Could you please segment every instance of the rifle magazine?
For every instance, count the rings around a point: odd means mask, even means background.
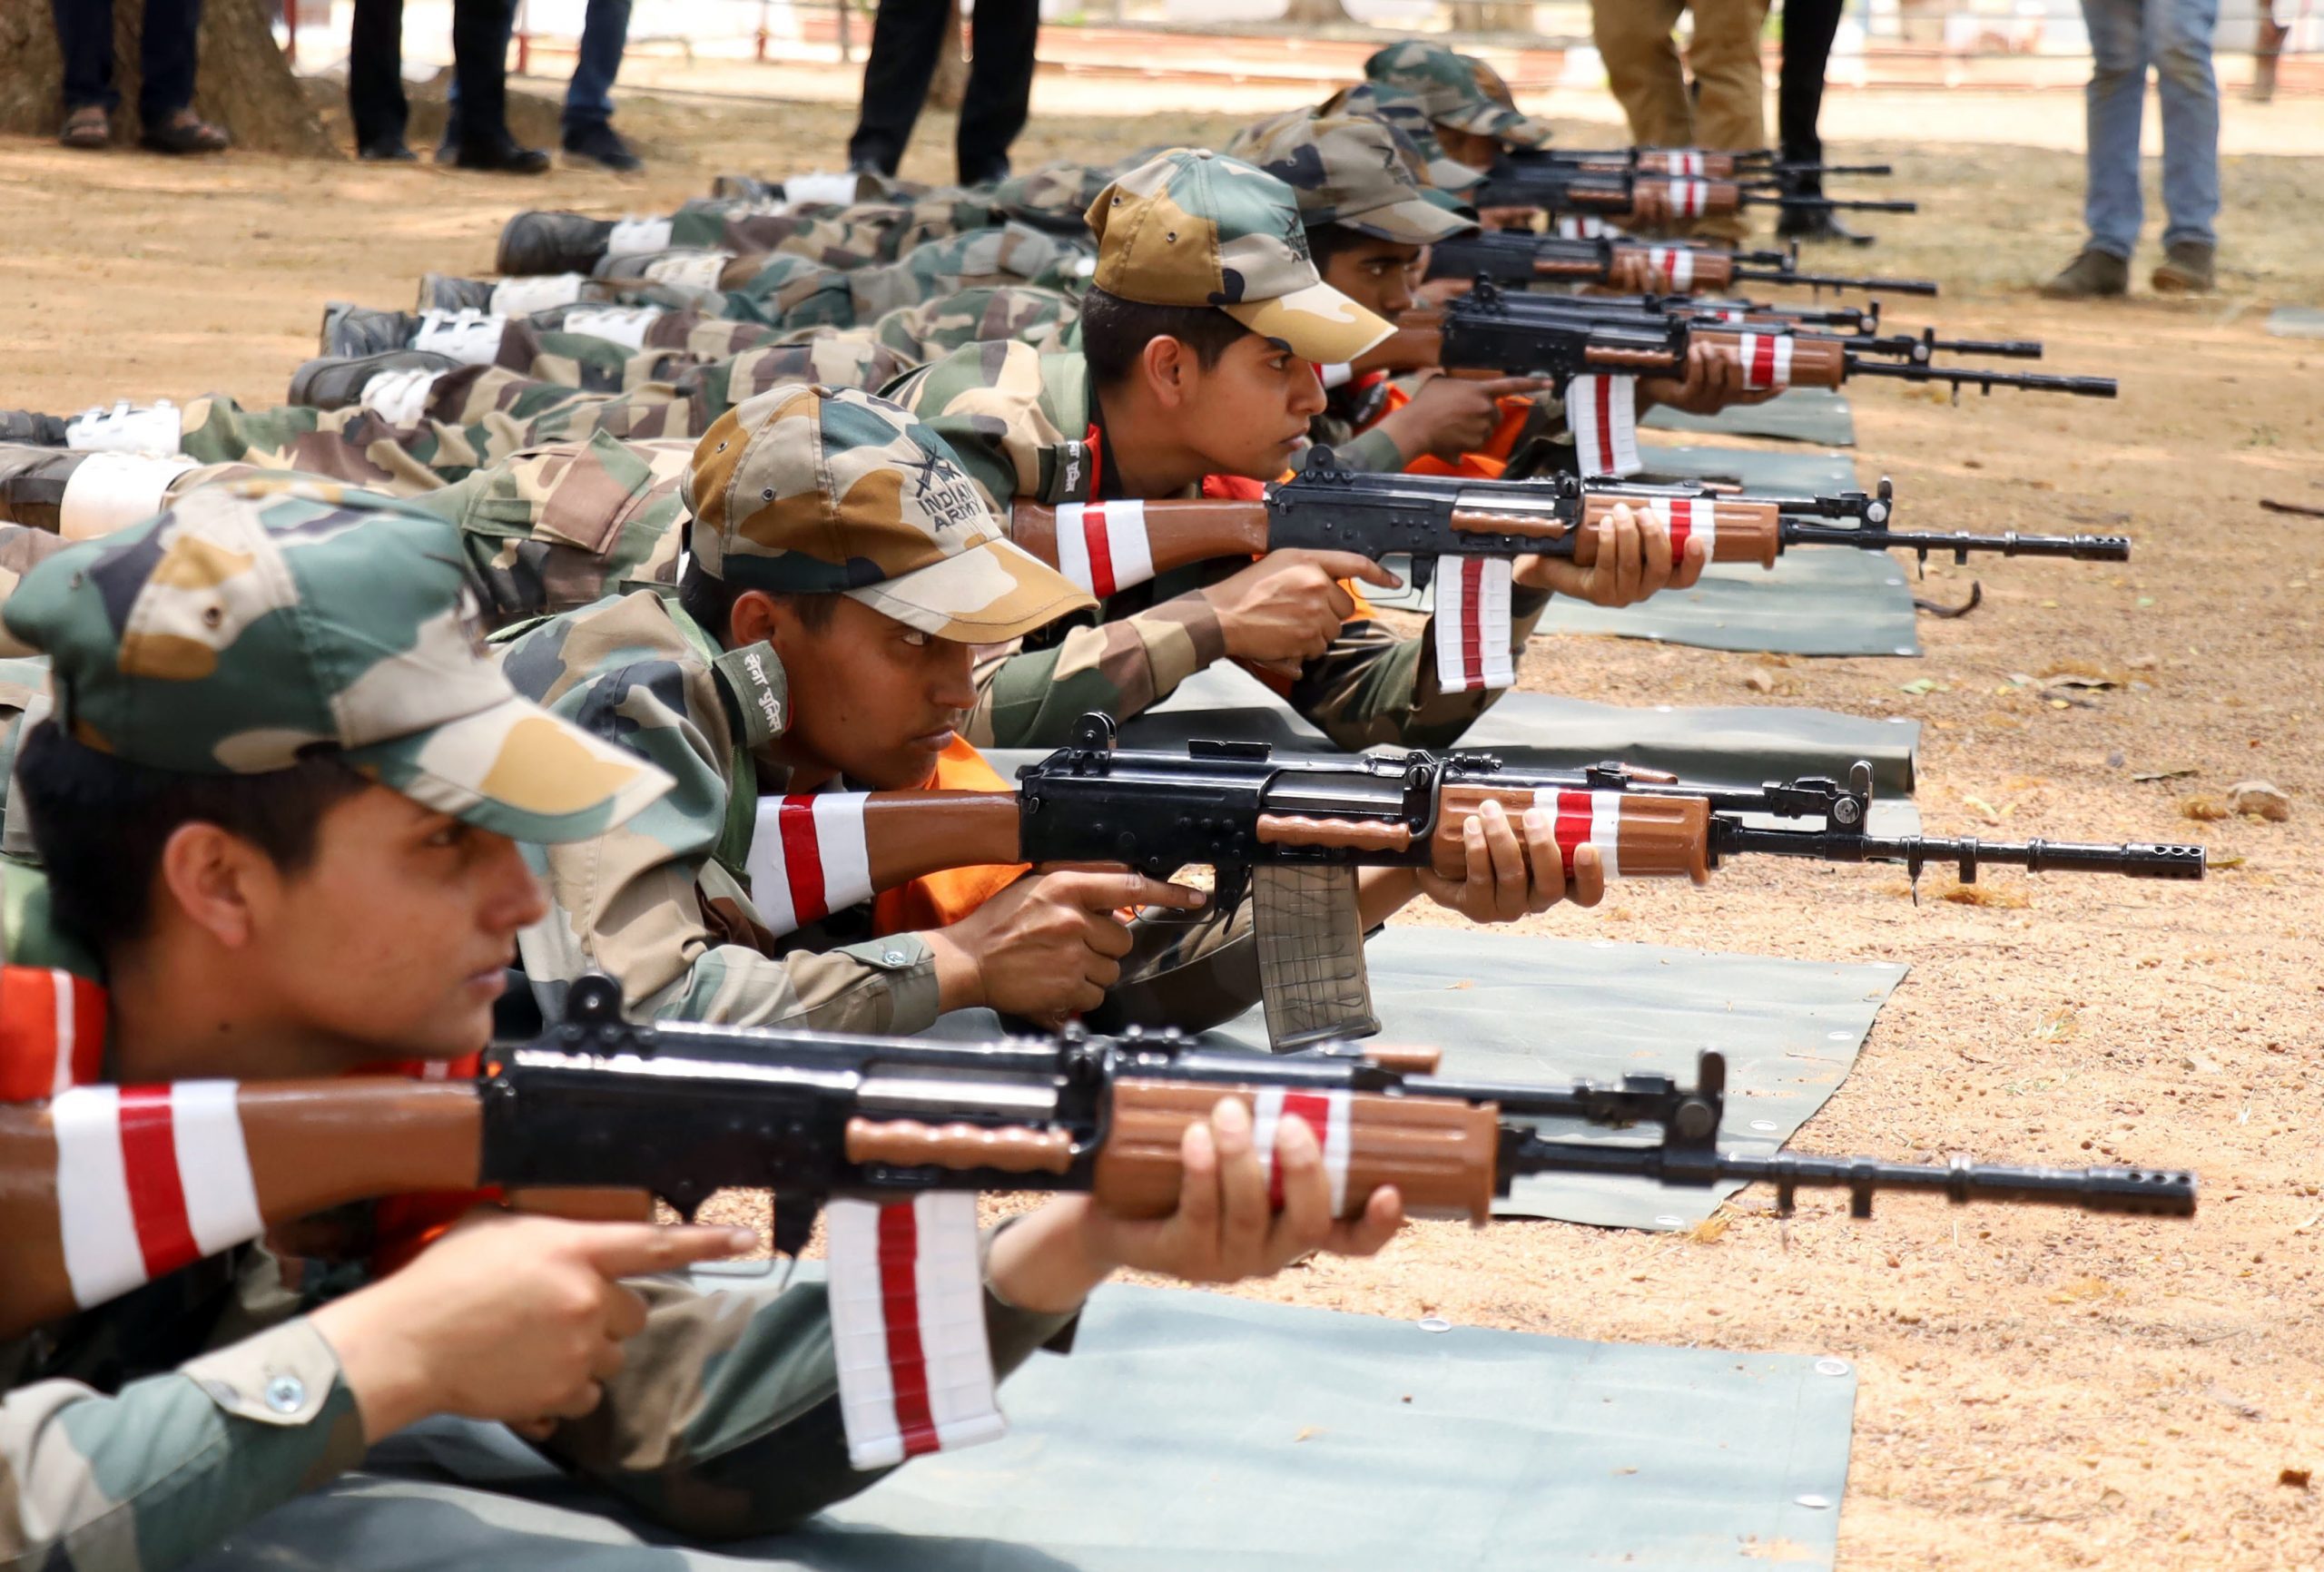
[[[1352,867],[1269,865],[1255,869],[1252,893],[1261,987],[1271,1045],[1281,1053],[1320,1041],[1370,1037],[1382,1029],[1372,1007],[1356,893],[1356,870]]]

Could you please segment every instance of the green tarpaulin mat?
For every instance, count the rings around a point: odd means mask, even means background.
[[[1668,590],[1633,606],[1610,610],[1563,596],[1552,599],[1539,625],[1541,632],[1608,634],[1726,651],[1837,656],[1920,654],[1912,595],[1904,567],[1886,553],[1815,545],[1787,551],[1771,570],[1748,565],[1713,565],[1689,590]]]
[[[1835,388],[1794,388],[1761,405],[1734,407],[1707,418],[1657,404],[1639,424],[1649,429],[1768,438],[1835,447],[1854,447],[1852,409],[1846,396]]]
[[[2279,306],[2272,310],[2267,321],[2267,331],[2272,335],[2281,337],[2324,338],[2324,309],[2295,306]]]
[[[1740,485],[1755,494],[1811,496],[1834,494],[1858,489],[1854,460],[1840,453],[1808,453],[1699,446],[1650,446],[1641,447],[1640,457],[1646,477],[1683,477]]]
[[[1777,706],[1624,707],[1531,693],[1510,693],[1487,710],[1455,746],[1495,752],[1512,767],[1551,769],[1619,761],[1667,771],[1705,782],[1746,785],[1806,775],[1828,775],[1844,780],[1855,760],[1872,763],[1876,793],[1906,794],[1914,789],[1919,723],[1905,718],[1878,722],[1820,710]],[[1261,683],[1238,667],[1223,663],[1197,673],[1163,703],[1123,724],[1119,735],[1124,747],[1176,749],[1191,740],[1262,742],[1290,753],[1320,754],[1337,751],[1324,736]],[[1917,834],[1919,821],[1909,802],[1876,802],[1876,834]],[[986,750],[986,756],[1006,778],[1048,750]]]
[[[1845,1360],[1590,1342],[1258,1303],[1209,1294],[1112,1285],[1093,1297],[1070,1358],[1039,1355],[1002,1388],[1011,1433],[995,1444],[921,1459],[789,1535],[699,1551],[673,1546],[660,1532],[591,1509],[604,1499],[554,1473],[502,1429],[431,1420],[375,1449],[371,1468],[271,1513],[193,1567],[205,1572],[262,1567],[378,1572],[490,1568],[495,1572],[1400,1572],[1608,1567],[1661,1572],[1832,1567],[1852,1427],[1856,1372]]]
[[[1626,1072],[1660,1070],[1691,1082],[1699,1051],[1715,1048],[1728,1056],[1728,1097],[1720,1145],[1759,1154],[1776,1151],[1821,1106],[1846,1075],[1879,1009],[1907,970],[1903,965],[1814,962],[1596,940],[1564,940],[1476,928],[1393,925],[1364,946],[1382,1042],[1442,1048],[1448,1076],[1558,1086],[1579,1078],[1615,1080]],[[1691,1227],[1738,1186],[1678,1189],[1622,1178],[1552,1174],[1522,1179],[1497,1213],[1661,1231]],[[1259,1007],[1205,1036],[1206,1042],[1265,1051],[1268,1039]],[[990,1011],[972,1010],[944,1017],[934,1035],[973,1041],[1002,1030]],[[1637,1135],[1548,1121],[1541,1128],[1616,1144]],[[1862,879],[1867,869],[1834,866],[1832,878]]]

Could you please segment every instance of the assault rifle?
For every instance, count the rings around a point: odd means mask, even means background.
[[[2121,535],[1920,533],[1894,531],[1894,490],[1885,477],[1871,494],[1857,491],[1810,497],[1759,497],[1703,486],[1552,477],[1500,480],[1347,470],[1324,447],[1311,451],[1300,473],[1268,486],[1259,500],[1195,499],[1051,506],[1019,502],[1009,516],[1011,539],[1101,599],[1193,563],[1298,548],[1353,552],[1371,557],[1411,556],[1414,586],[1426,587],[1441,557],[1564,556],[1586,567],[1595,561],[1598,526],[1620,505],[1651,516],[1669,535],[1674,561],[1695,535],[1706,539],[1709,562],[1773,564],[1792,546],[1814,545],[1916,552],[1923,565],[1933,552],[1964,563],[1972,553],[2115,562],[2129,560],[2130,540]]]
[[[1803,162],[1781,162],[1772,148],[1740,152],[1633,146],[1620,150],[1544,149],[1505,149],[1500,158],[1517,170],[1568,168],[1596,172],[1632,172],[1651,175],[1725,180],[1838,175],[1885,177],[1895,172],[1888,164],[1841,165]]]
[[[1837,199],[1782,194],[1769,189],[1780,183],[1773,178],[1743,181],[1661,177],[1631,171],[1593,171],[1558,166],[1518,165],[1503,157],[1465,197],[1477,208],[1536,208],[1553,214],[1589,214],[1620,222],[1659,222],[1734,213],[1748,206],[1910,213],[1918,210],[1911,201]]]
[[[1194,742],[1182,752],[1119,750],[1112,718],[1094,712],[1078,721],[1072,743],[1019,770],[1015,792],[921,791],[784,799],[779,811],[860,826],[862,868],[873,892],[945,869],[1015,863],[1092,862],[1123,864],[1159,879],[1197,863],[1215,869],[1216,897],[1206,921],[1253,897],[1253,949],[1232,962],[1250,982],[1220,994],[1239,997],[1227,1016],[1263,997],[1272,1040],[1280,1047],[1374,1032],[1354,871],[1360,866],[1429,867],[1452,879],[1465,871],[1464,822],[1492,801],[1513,818],[1536,806],[1551,810],[1567,876],[1582,844],[1597,846],[1607,876],[1686,878],[1701,884],[1728,857],[1749,854],[1903,865],[1916,882],[1925,865],[1952,866],[1966,883],[1986,864],[2181,880],[2204,877],[2201,846],[1984,840],[1870,834],[1870,766],[1856,764],[1846,785],[1821,777],[1753,788],[1709,787],[1616,765],[1558,771],[1508,771],[1493,754],[1415,752],[1344,758],[1276,757],[1265,744]],[[763,829],[753,849],[753,880],[792,874],[763,866],[758,843],[793,840]],[[1182,1019],[1138,1023],[1193,1027],[1214,1023]]]
[[[1661,348],[1670,358],[1632,357],[1639,372],[1668,375],[1697,335],[1741,361],[1747,388],[1837,387],[1851,377],[1882,377],[1915,382],[1943,382],[1986,390],[2000,387],[2112,398],[2119,392],[2114,378],[1994,371],[1936,363],[1932,355],[1955,347],[1935,338],[1933,330],[1863,342],[1861,335],[1828,336],[1765,328],[1697,327],[1649,305],[1524,294],[1482,283],[1433,315],[1438,364],[1447,369],[1488,369],[1501,374],[1566,378],[1590,369],[1620,370],[1613,356],[1592,359],[1584,350],[1626,333],[1643,339],[1659,319],[1669,329]],[[1965,341],[1961,353],[2039,354],[2039,346],[2024,341]],[[1404,349],[1424,354],[1430,317],[1407,312],[1413,335]]]
[[[1433,1050],[1364,1054],[1346,1045],[1285,1057],[1201,1050],[1172,1036],[1112,1041],[1068,1034],[974,1043],[624,1021],[617,985],[592,977],[573,985],[565,1017],[530,1042],[497,1047],[470,1084],[383,1077],[68,1091],[48,1104],[0,1105],[0,1233],[10,1243],[10,1270],[0,1281],[0,1341],[117,1296],[143,1282],[329,1207],[386,1195],[498,1186],[521,1199],[570,1188],[649,1193],[689,1217],[721,1187],[772,1190],[775,1250],[795,1257],[831,1199],[900,1202],[931,1191],[1086,1192],[1118,1216],[1158,1218],[1177,1204],[1181,1135],[1225,1097],[1298,1115],[1315,1124],[1344,1216],[1360,1215],[1376,1188],[1396,1186],[1410,1214],[1484,1221],[1516,1178],[1555,1172],[1627,1175],[1673,1187],[1768,1181],[1786,1213],[1801,1187],[1845,1188],[1859,1218],[1880,1189],[1940,1193],[1955,1203],[2010,1202],[2145,1215],[2191,1215],[2198,1180],[2181,1171],[1896,1164],[1872,1159],[1721,1152],[1725,1063],[1706,1052],[1692,1087],[1656,1073],[1560,1086],[1506,1085],[1440,1076]],[[208,1216],[197,1244],[177,1201],[177,1230],[124,1239],[91,1238],[87,1216],[68,1235],[59,1193],[67,1148],[131,1103],[188,1105],[213,1157],[241,1171],[202,1177],[241,1195],[231,1215]],[[1657,1138],[1622,1145],[1558,1138],[1540,1132],[1542,1118],[1658,1127]],[[132,1189],[127,1223],[157,1203]]]
[[[1681,294],[1692,290],[1721,290],[1739,282],[1759,282],[1818,289],[1830,288],[1930,297],[1939,293],[1935,281],[1924,280],[1833,275],[1800,272],[1795,258],[1782,252],[1728,251],[1596,238],[1567,238],[1519,231],[1488,231],[1434,242],[1430,248],[1427,278],[1488,279],[1499,285],[1520,288],[1537,281],[1601,285],[1625,280],[1648,288]]]

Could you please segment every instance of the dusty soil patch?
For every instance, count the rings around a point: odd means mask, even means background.
[[[2193,1165],[2207,1180],[2203,1215],[2189,1226],[1893,1204],[1863,1226],[1826,1207],[1783,1225],[1748,1194],[1713,1243],[1549,1225],[1416,1229],[1376,1264],[1320,1263],[1264,1291],[1287,1301],[1613,1339],[1840,1354],[1863,1373],[1841,1562],[1850,1568],[2285,1568],[2324,1562],[2324,1506],[2282,1475],[2324,1462],[2324,1340],[2318,1268],[2324,992],[2316,964],[2324,812],[2319,644],[2324,520],[2260,511],[2261,497],[2324,506],[2324,345],[2265,336],[2268,305],[2324,302],[2314,163],[2250,157],[2229,166],[2225,295],[2200,302],[2053,308],[2024,289],[2073,250],[2080,163],[2064,153],[1927,151],[1899,137],[1843,151],[1893,160],[1927,211],[1880,222],[1879,270],[1938,276],[1948,292],[1925,314],[1962,335],[2043,337],[2054,368],[2120,375],[2119,404],[2001,395],[1958,407],[1883,384],[1856,394],[1863,469],[1896,477],[1907,520],[1957,526],[2123,530],[2138,542],[2130,569],[2024,563],[1979,565],[1986,604],[1968,618],[1924,626],[1925,660],[1780,663],[1603,640],[1543,639],[1526,656],[1527,684],[1621,703],[1807,703],[1927,723],[1920,799],[1936,832],[2205,841],[2239,863],[2197,888],[1994,876],[2001,904],[1911,903],[1900,879],[1876,870],[1730,868],[1700,892],[1622,887],[1599,913],[1556,912],[1541,930],[1807,957],[1911,961],[1854,1076],[1799,1140],[1809,1150]],[[1,142],[3,404],[69,410],[122,395],[278,397],[330,298],[402,305],[421,270],[484,270],[500,220],[520,204],[660,211],[719,172],[830,162],[851,117],[831,106],[634,102],[623,120],[656,158],[642,182],[567,171],[538,182],[235,158],[204,165],[71,155],[31,142]],[[1037,122],[1020,162],[1228,134],[1223,117]],[[2180,804],[2260,776],[2290,795],[2290,822],[2189,821]],[[924,132],[911,172],[938,175],[950,123]],[[1957,603],[1973,574],[1938,565],[1931,593]],[[2116,684],[2045,693],[2038,679],[2071,672]]]

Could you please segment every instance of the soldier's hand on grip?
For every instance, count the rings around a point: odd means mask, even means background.
[[[1597,906],[1604,892],[1603,865],[1596,848],[1585,845],[1576,850],[1572,879],[1567,879],[1551,815],[1540,809],[1528,809],[1515,826],[1499,802],[1489,801],[1463,824],[1463,845],[1467,864],[1462,879],[1448,879],[1424,867],[1414,870],[1422,891],[1436,903],[1481,922],[1509,921],[1545,910],[1565,899],[1588,908]]]

